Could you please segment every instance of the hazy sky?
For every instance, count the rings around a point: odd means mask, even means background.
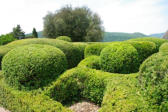
[[[92,11],[98,13],[102,20],[105,31],[114,32],[141,32],[147,34],[165,32],[168,28],[168,0],[0,0],[0,34],[11,32],[13,27],[14,27],[18,24],[20,24],[23,30],[27,33],[31,33],[34,26],[40,32],[43,28],[43,17],[49,12],[53,12],[68,4],[70,4],[74,7],[79,6],[85,6],[89,7]]]

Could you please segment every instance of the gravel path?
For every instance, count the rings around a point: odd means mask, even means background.
[[[10,112],[10,111],[3,109],[5,108],[0,107],[0,112]]]
[[[70,109],[76,112],[98,112],[98,110],[100,107],[90,102],[82,101],[84,102],[81,102],[74,104],[68,108],[70,108]]]

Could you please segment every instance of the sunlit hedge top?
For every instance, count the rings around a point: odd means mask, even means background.
[[[168,43],[164,43],[164,45],[163,43],[159,49],[159,52],[166,53],[168,53]]]
[[[16,88],[19,89],[27,88],[28,89],[35,89],[46,85],[67,69],[67,61],[64,53],[59,49],[55,47],[47,45],[43,45],[33,44],[32,45],[28,45],[14,49],[7,53],[4,57],[2,61],[2,71],[3,71],[6,82],[11,86]]]
[[[72,42],[71,38],[67,36],[60,36],[55,39],[67,41],[68,42]]]

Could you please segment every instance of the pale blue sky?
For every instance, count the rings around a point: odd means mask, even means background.
[[[20,24],[23,30],[27,33],[32,32],[33,27],[35,27],[40,32],[43,28],[43,19],[42,19],[47,13],[48,11],[53,12],[68,4],[70,4],[74,7],[79,6],[85,6],[89,7],[92,11],[98,13],[102,20],[105,31],[114,32],[127,32],[131,33],[136,32],[141,32],[147,34],[157,33],[164,32],[168,29],[168,0],[0,0],[0,34],[4,34],[12,31],[12,28],[18,24]]]

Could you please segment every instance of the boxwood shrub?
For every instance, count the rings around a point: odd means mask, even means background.
[[[156,50],[156,46],[155,43],[147,41],[126,41],[126,43],[128,43],[135,47],[138,53],[139,57],[140,64],[148,57],[153,54],[157,52]]]
[[[7,53],[4,57],[2,61],[2,68],[4,75],[5,80],[9,85],[18,89],[25,88],[31,89],[35,89],[46,85],[67,69],[67,61],[64,53],[59,49],[55,47],[47,45],[31,44],[33,45],[28,45],[14,49]]]
[[[137,51],[132,45],[124,43],[115,43],[103,49],[100,56],[100,60],[101,68],[103,71],[115,73],[130,73],[137,72],[139,67],[138,53]]]
[[[168,43],[164,43],[164,45],[163,43],[159,49],[159,52],[166,53],[168,53]]]
[[[85,58],[90,56],[95,55],[100,56],[100,53],[104,47],[105,48],[108,44],[106,43],[98,43],[94,44],[91,44],[86,47],[84,52],[84,56]]]
[[[86,67],[94,69],[100,70],[100,57],[98,56],[90,56],[81,61],[78,65],[78,67]]]
[[[66,41],[69,42],[72,42],[71,38],[67,36],[60,36],[55,39]]]
[[[9,110],[12,112],[70,112],[72,111],[62,106],[61,103],[58,102],[51,99],[47,96],[44,95],[37,91],[31,91],[27,92],[21,91],[16,90],[8,86],[3,80],[4,79],[0,79],[0,105]],[[2,76],[1,74],[0,76]]]
[[[64,104],[70,103],[70,102],[74,101],[78,101],[82,98],[87,99],[97,104],[101,104],[104,94],[104,92],[107,82],[108,77],[115,76],[120,76],[117,74],[111,74],[100,71],[94,69],[84,68],[77,67],[67,71],[58,78],[51,86],[46,89],[46,93],[45,94],[58,101]]]
[[[137,77],[139,74],[131,74],[127,75],[118,77],[114,77],[110,79],[108,84],[107,85],[106,90],[104,94],[102,105],[102,108],[98,111],[101,112],[157,112],[155,111],[150,111],[150,108],[147,101],[145,101],[145,100],[141,94],[141,90],[138,84],[138,81]]]
[[[158,53],[159,49],[159,48],[163,43],[168,42],[168,40],[159,38],[151,37],[146,37],[142,38],[138,38],[128,40],[130,41],[147,41],[154,42],[156,45],[156,49]]]
[[[79,47],[77,47],[71,43],[65,41],[54,39],[49,39],[43,38],[45,39],[24,39],[15,41],[8,44],[4,46],[0,46],[0,58],[2,58],[6,53],[15,48],[25,46],[23,45],[36,44],[44,44],[53,46],[58,48],[62,50],[65,54],[67,58],[68,64],[68,68],[72,68],[76,66],[77,66],[77,64],[84,58],[82,58],[83,56],[80,57],[79,54],[80,56],[81,50],[80,51]]]
[[[146,97],[150,104],[151,108],[156,109],[160,112],[167,112],[168,110],[168,77],[167,79],[168,75],[168,55],[167,55],[163,53],[157,53],[155,54],[154,54],[146,60],[144,62],[140,68],[140,74],[139,79],[142,89],[144,92],[144,96]]]

